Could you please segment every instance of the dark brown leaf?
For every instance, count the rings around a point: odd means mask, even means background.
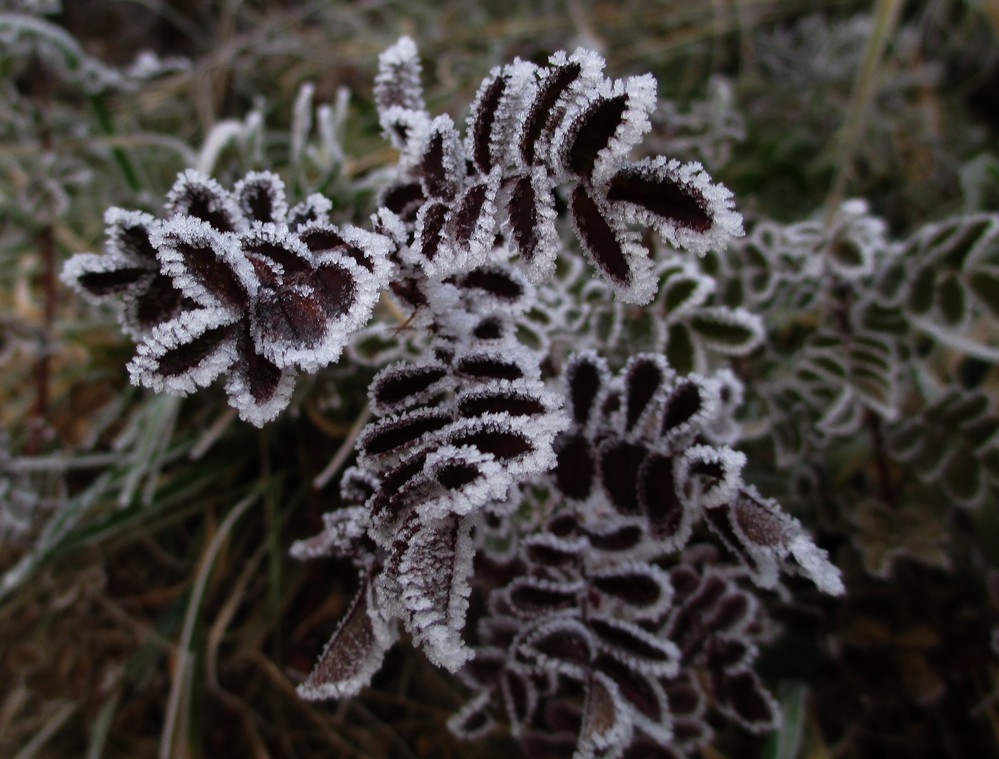
[[[150,329],[157,324],[167,321],[179,313],[184,299],[180,291],[175,288],[171,278],[163,274],[157,274],[145,291],[137,295],[134,307],[135,319],[142,328]]]
[[[572,620],[564,620],[548,624],[538,632],[530,635],[526,643],[527,649],[550,659],[579,667],[588,667],[595,657],[596,651],[592,638],[578,621]]]
[[[631,430],[636,424],[665,378],[661,368],[658,363],[650,358],[642,358],[631,362],[625,375],[625,382],[626,402],[625,407],[626,415],[625,426],[626,430]]]
[[[492,82],[488,84],[479,101],[475,121],[471,126],[473,153],[474,160],[481,173],[486,174],[493,168],[493,159],[491,148],[496,113],[505,94],[509,78],[506,74],[500,74]]]
[[[332,319],[339,318],[350,311],[354,307],[357,289],[353,274],[347,268],[332,262],[322,264],[315,270],[310,279],[316,300],[321,306],[326,318]]]
[[[702,401],[700,387],[693,381],[682,381],[673,389],[666,402],[660,434],[665,435],[676,429],[687,422],[702,409]]]
[[[156,265],[156,252],[149,240],[149,229],[143,225],[126,225],[121,228],[119,234],[119,243],[122,251],[152,265]]]
[[[417,213],[426,199],[421,184],[417,182],[409,182],[390,187],[383,196],[381,204],[397,215],[404,221],[410,222],[415,221]]]
[[[571,585],[560,585],[549,583],[530,577],[522,577],[513,581],[507,590],[509,601],[513,609],[521,614],[532,616],[542,614],[551,614],[566,609],[573,608],[578,605],[580,589]]]
[[[280,368],[263,356],[254,351],[251,344],[246,344],[241,353],[245,363],[242,368],[245,373],[248,388],[255,402],[264,403],[271,399],[278,390],[283,374]]]
[[[631,285],[632,274],[621,243],[615,231],[608,222],[599,206],[590,196],[581,184],[573,192],[571,200],[571,209],[581,241],[595,263],[607,277],[617,284],[624,286]]]
[[[633,606],[640,608],[655,606],[661,602],[668,591],[655,577],[648,573],[638,571],[628,572],[616,572],[600,574],[591,577],[592,585],[602,592],[619,599]]]
[[[195,368],[206,358],[216,351],[222,344],[233,336],[233,330],[231,326],[220,326],[208,330],[192,340],[163,353],[158,362],[158,372],[168,377],[181,375],[189,372]]]
[[[649,521],[653,535],[660,540],[674,537],[683,523],[684,509],[677,492],[672,458],[660,453],[653,453],[643,463],[638,473],[638,486],[639,500]]]
[[[609,98],[598,98],[579,116],[570,128],[570,135],[565,164],[576,175],[588,179],[593,171],[599,152],[607,147],[622,122],[627,107],[628,95],[623,94]]]
[[[596,362],[588,357],[577,357],[572,361],[566,371],[566,379],[569,390],[569,396],[575,423],[581,427],[587,426],[594,404],[602,386],[602,375],[601,368]]]
[[[636,626],[621,620],[591,616],[588,622],[590,628],[610,652],[651,665],[661,666],[673,663],[676,659],[675,651],[669,642],[657,640]]]
[[[251,239],[243,241],[243,249],[253,264],[254,258],[259,257],[271,261],[280,265],[286,278],[303,272],[308,269],[308,263],[294,251],[273,242],[263,240],[255,241]],[[256,264],[254,270],[260,271]]]
[[[336,631],[324,650],[317,664],[300,688],[303,696],[314,699],[353,695],[364,686],[380,665],[386,648],[385,641],[377,635],[368,612],[366,587],[362,586]]]
[[[581,73],[581,65],[577,62],[571,62],[561,66],[552,68],[539,86],[534,99],[528,109],[520,142],[520,152],[526,164],[535,164],[537,143],[546,133],[550,133],[556,103]]]
[[[146,268],[132,267],[125,267],[102,272],[85,272],[77,278],[78,284],[94,296],[104,296],[126,292],[146,277],[150,276],[151,270]]]
[[[490,453],[502,460],[511,459],[533,450],[532,444],[521,433],[503,430],[481,429],[459,434],[449,441],[452,445],[459,447],[466,445],[474,446],[484,453]]]
[[[435,479],[445,488],[449,490],[458,490],[485,477],[476,465],[462,462],[453,462],[439,467],[434,473]]]
[[[423,207],[422,216],[422,224],[419,242],[421,254],[429,261],[433,261],[440,253],[445,244],[444,227],[449,211],[446,205],[436,202],[431,202]]]
[[[586,534],[591,545],[598,550],[610,552],[616,552],[627,551],[637,546],[643,538],[643,529],[636,525],[625,525],[603,532],[598,532],[587,529]]]
[[[650,170],[641,164],[621,170],[611,179],[607,196],[609,201],[624,201],[641,207],[682,227],[701,233],[708,231],[713,222],[707,211],[708,203],[697,190],[674,181],[665,170],[659,171]]]
[[[721,702],[729,707],[748,729],[760,732],[772,729],[778,720],[778,714],[771,699],[756,674],[749,669],[741,672],[724,674],[716,685],[721,687],[716,695]]]
[[[599,465],[601,481],[615,508],[623,515],[637,515],[640,511],[638,497],[638,474],[642,463],[648,452],[645,447],[620,440],[611,440],[602,445],[599,452]]]
[[[247,293],[229,265],[218,258],[214,250],[207,244],[197,246],[177,240],[171,242],[182,258],[186,269],[197,282],[209,292],[219,298],[225,305],[238,308],[246,308],[248,301]]]
[[[658,692],[656,687],[649,679],[612,657],[603,654],[598,657],[594,666],[608,676],[617,686],[625,700],[641,714],[654,723],[659,723],[668,719],[668,714],[664,708],[663,700]]]
[[[414,445],[427,434],[441,430],[451,422],[450,414],[446,412],[430,411],[420,411],[422,412],[400,418],[387,418],[366,427],[358,442],[358,446],[367,456],[378,456],[405,447]]]
[[[463,357],[458,360],[456,368],[458,373],[474,379],[483,380],[495,379],[514,380],[523,378],[523,371],[516,362],[503,360],[489,355],[473,355]]]
[[[500,268],[478,268],[461,277],[458,281],[460,287],[468,289],[479,289],[500,300],[515,301],[524,295],[524,289],[520,283]]]
[[[231,232],[236,230],[235,220],[226,208],[225,200],[217,194],[208,188],[200,185],[187,184],[184,188],[183,193],[177,196],[173,206],[173,213],[180,216],[187,215],[207,222],[219,232]]]
[[[524,174],[512,181],[508,194],[507,211],[513,240],[519,253],[527,263],[531,263],[536,257],[539,238],[537,232],[539,217],[535,190],[530,174]]]
[[[555,479],[559,488],[566,497],[581,500],[587,499],[591,491],[594,474],[594,460],[589,440],[582,434],[563,434],[558,438],[555,446],[557,459],[555,471]]]
[[[445,367],[437,365],[427,366],[406,366],[383,372],[376,377],[371,386],[371,394],[376,403],[386,406],[394,406],[402,404],[412,398],[418,397],[447,376],[447,371]]]
[[[530,416],[545,413],[546,409],[543,403],[535,397],[511,391],[503,391],[487,394],[466,396],[460,399],[458,405],[460,414],[467,418],[477,417],[487,413],[497,413],[506,412],[513,416]]]
[[[450,157],[445,155],[447,135],[441,129],[435,129],[430,136],[423,154],[420,170],[425,188],[430,197],[442,199],[450,199],[457,190],[457,178],[450,175],[449,169]]]
[[[273,184],[269,181],[248,182],[243,188],[240,198],[241,204],[249,217],[256,221],[265,222],[273,222],[278,220],[274,218],[275,205],[275,198],[273,194]]]
[[[255,325],[262,339],[267,342],[280,342],[306,346],[318,344],[326,333],[326,319],[320,301],[310,293],[304,293],[297,289],[285,288],[278,290],[263,287],[257,294],[254,315]]]
[[[454,243],[459,246],[466,246],[473,238],[483,215],[485,204],[489,194],[488,186],[484,183],[478,183],[466,189],[457,202],[456,209],[451,223],[453,228],[452,238]]]

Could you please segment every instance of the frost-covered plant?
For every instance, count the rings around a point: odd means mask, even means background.
[[[243,419],[262,426],[288,406],[297,371],[313,373],[333,363],[371,316],[380,291],[394,300],[404,338],[419,355],[382,366],[369,385],[369,408],[375,417],[356,438],[357,462],[340,481],[344,507],[328,513],[323,533],[292,548],[299,559],[333,555],[352,559],[361,577],[357,596],[299,693],[308,698],[350,697],[368,684],[402,627],[435,665],[465,673],[479,693],[452,724],[465,737],[477,736],[500,712],[527,747],[541,740],[542,702],[562,704],[576,728],[560,740],[579,756],[634,754],[651,746],[682,755],[712,736],[703,714],[711,707],[758,731],[778,724],[778,711],[750,664],[768,627],[761,605],[743,585],[777,588],[781,573],[804,574],[828,594],[843,592],[838,572],[792,517],[741,479],[745,457],[729,448],[739,428],[733,417],[743,386],[727,369],[703,377],[709,347],[721,355],[744,355],[760,341],[763,327],[748,311],[706,304],[715,284],[676,252],[721,250],[743,230],[728,190],[712,182],[700,164],[631,156],[655,108],[655,81],[649,76],[609,81],[597,54],[554,54],[546,67],[519,61],[493,70],[479,89],[463,137],[449,115],[431,117],[423,103],[415,45],[405,38],[383,54],[375,92],[382,127],[401,155],[368,231],[330,223],[331,202],[317,194],[290,208],[282,181],[269,171],[246,174],[231,191],[192,169],[179,175],[160,219],[142,211],[108,210],[106,252],[77,254],[65,266],[62,278],[92,303],[114,303],[123,329],[139,343],[129,368],[133,383],[185,395],[225,374],[229,401]],[[623,304],[646,304],[658,297],[652,309],[659,352],[634,355],[615,379],[596,350],[563,356],[586,345],[621,349],[625,328],[607,343],[598,324],[626,322]],[[488,600],[474,647],[464,636],[473,591]],[[570,230],[600,279],[594,281],[575,264],[562,232]],[[491,586],[480,565],[508,563],[507,582]],[[706,549],[686,550],[694,537],[723,545],[735,564]],[[640,226],[658,231],[669,251],[643,243]],[[493,662],[498,680],[474,674]]]
[[[19,68],[40,63],[57,74],[60,79],[81,89],[90,95],[109,90],[134,89],[150,79],[187,68],[188,62],[181,58],[160,59],[156,54],[149,51],[140,52],[129,67],[119,69],[105,64],[87,53],[73,36],[57,24],[41,17],[45,15],[57,13],[61,10],[59,0],[5,0],[0,6],[0,61],[14,61]]]
[[[951,366],[995,364],[999,359],[995,347],[999,334],[999,216],[984,213],[956,216],[924,226],[905,239],[894,241],[863,200],[844,202],[825,224],[819,219],[783,224],[766,219],[753,220],[748,236],[734,243],[729,255],[702,262],[716,280],[720,302],[759,313],[769,328],[765,351],[756,352],[743,368],[749,382],[747,402],[759,424],[757,435],[773,449],[778,466],[787,471],[811,470],[821,476],[838,449],[866,437],[876,463],[875,487],[856,503],[841,506],[859,528],[853,536],[871,573],[886,577],[895,558],[905,555],[935,565],[947,565],[939,550],[943,535],[928,503],[937,502],[942,510],[983,505],[997,492],[999,452],[994,401],[985,390],[965,387]],[[902,489],[918,480],[935,496],[921,496],[922,506],[898,514]]]
[[[418,83],[419,64],[412,41],[403,41],[384,53],[376,94],[384,132],[402,152],[396,181],[383,195],[384,206],[416,225],[409,254],[435,279],[466,269],[486,259],[500,232],[534,283],[551,278],[561,245],[556,224],[556,188],[567,195],[572,226],[585,254],[618,297],[629,303],[647,304],[657,291],[652,259],[634,226],[649,226],[673,245],[695,252],[721,247],[733,236],[741,233],[741,217],[733,211],[731,192],[711,182],[701,165],[662,158],[631,160],[631,151],[650,127],[649,117],[656,104],[656,84],[651,75],[611,81],[603,76],[603,61],[590,51],[553,55],[545,68],[521,61],[494,69],[481,85],[471,109],[464,140],[447,114],[432,119],[425,109]]]
[[[236,15],[195,0],[118,13],[98,3],[0,0],[0,612],[2,719],[0,755],[252,753],[381,757],[414,754],[649,757],[923,753],[990,754],[989,708],[997,643],[999,444],[999,269],[991,97],[999,51],[987,11],[957,0],[920,6],[836,4],[817,12],[795,3],[645,4],[548,4],[526,25],[493,3],[449,15],[417,5],[245,3]],[[409,39],[383,54],[373,96],[357,75],[376,63],[366,40],[390,24],[439,40],[422,65]],[[609,78],[595,53],[552,53],[570,26],[579,40],[652,77]]]
[[[742,231],[726,190],[710,183],[700,166],[659,159],[630,162],[626,153],[646,128],[652,85],[647,78],[608,83],[592,53],[556,54],[545,69],[520,62],[493,71],[480,89],[463,141],[447,116],[430,119],[421,102],[415,48],[405,40],[383,55],[376,93],[384,129],[401,151],[397,180],[383,192],[376,227],[395,241],[397,271],[389,288],[412,323],[427,330],[426,359],[393,364],[377,374],[368,393],[377,417],[358,437],[359,462],[343,479],[342,495],[349,508],[330,513],[324,532],[292,549],[301,559],[333,554],[352,559],[362,576],[358,595],[300,692],[308,698],[347,697],[368,683],[401,624],[435,664],[472,673],[499,657],[495,677],[467,676],[482,691],[452,723],[459,734],[479,736],[499,710],[528,747],[540,740],[539,694],[558,702],[562,677],[582,687],[582,715],[563,743],[581,756],[643,750],[650,745],[679,752],[703,744],[712,733],[701,718],[707,702],[760,730],[777,724],[777,711],[750,666],[759,627],[756,601],[732,583],[740,576],[774,588],[780,569],[803,572],[829,593],[843,592],[838,573],[791,517],[740,479],[743,457],[725,447],[737,428],[731,416],[742,388],[732,375],[678,377],[662,355],[637,355],[614,383],[597,353],[577,354],[568,360],[560,393],[541,382],[559,332],[580,337],[581,322],[569,324],[579,273],[555,275],[562,251],[554,195],[566,184],[573,232],[604,282],[622,301],[646,303],[656,295],[663,272],[674,309],[682,289],[704,331],[735,352],[746,352],[760,337],[752,317],[723,309],[695,311],[703,286],[673,255],[656,261],[629,226],[649,223],[670,243],[702,252]],[[671,561],[684,568],[683,551],[702,519],[744,566],[704,571],[707,599],[715,582],[728,589],[724,606],[746,606],[709,632],[743,651],[723,663],[680,628],[685,614],[715,614],[697,602],[674,607],[671,576],[652,562]],[[462,637],[476,563],[500,560],[491,546],[498,542],[523,576],[492,591],[474,655]],[[531,310],[541,341],[533,350],[518,343],[517,320]],[[715,677],[711,698],[701,690],[696,670],[707,667]],[[690,274],[682,287],[672,271]]]
[[[485,553],[508,581],[489,592],[489,612],[479,623],[480,648],[468,669],[468,680],[477,693],[451,724],[467,737],[482,735],[500,716],[529,747],[550,740],[580,755],[640,756],[651,744],[679,756],[707,742],[712,734],[704,715],[708,704],[756,731],[772,728],[779,720],[775,704],[751,668],[757,638],[768,629],[756,598],[738,587],[738,578],[749,578],[760,587],[776,587],[780,570],[803,573],[829,594],[844,591],[838,573],[794,520],[740,479],[744,458],[720,442],[731,428],[724,379],[674,375],[660,355],[639,354],[613,380],[604,361],[591,352],[571,356],[564,370],[564,390],[573,423],[556,441],[556,463],[541,499],[527,496],[531,517],[524,525],[506,524],[502,552],[489,549],[496,535],[484,538]],[[692,536],[714,536],[742,565],[702,566],[707,547],[687,552]],[[576,713],[573,732],[547,737],[565,726],[548,722],[549,702]]]
[[[277,416],[289,403],[297,370],[314,371],[337,360],[351,333],[367,321],[388,273],[388,239],[347,225],[342,229],[328,222],[329,201],[316,194],[289,209],[281,179],[267,171],[247,174],[230,193],[213,180],[190,169],[180,176],[168,196],[162,221],[142,212],[111,208],[106,215],[108,244],[104,254],[78,254],[64,266],[63,279],[92,301],[114,300],[124,330],[141,341],[128,369],[134,382],[161,391],[185,395],[225,374],[229,401],[245,420],[261,425]]]
[[[754,218],[746,239],[730,193],[695,163],[630,155],[651,125],[656,83],[649,76],[610,81],[593,52],[555,53],[544,67],[519,60],[493,70],[479,88],[463,135],[449,115],[431,116],[423,100],[416,46],[406,38],[382,54],[375,92],[381,127],[400,155],[368,230],[331,223],[331,202],[317,193],[290,208],[282,180],[270,172],[250,172],[230,190],[193,169],[180,174],[159,218],[142,211],[108,210],[106,252],[76,255],[64,268],[63,279],[91,302],[114,304],[123,330],[139,343],[128,369],[134,383],[186,395],[224,375],[229,402],[245,420],[261,426],[288,407],[298,372],[316,373],[347,355],[377,366],[367,401],[374,418],[356,437],[357,462],[341,479],[342,507],[327,514],[324,532],[292,549],[299,559],[335,555],[353,560],[360,577],[358,594],[300,691],[307,698],[351,697],[368,684],[403,629],[433,663],[460,674],[474,693],[451,727],[468,739],[504,722],[531,754],[637,756],[650,751],[687,755],[710,741],[712,712],[759,731],[779,723],[779,710],[752,666],[759,646],[776,630],[752,586],[787,593],[783,577],[803,574],[829,595],[844,591],[839,574],[797,521],[743,478],[748,459],[733,449],[746,427],[768,433],[780,466],[801,470],[814,452],[869,432],[883,479],[879,505],[866,500],[850,516],[869,571],[885,576],[895,558],[934,550],[933,541],[914,526],[901,546],[873,536],[894,498],[887,458],[919,466],[918,475],[962,505],[980,504],[995,485],[995,418],[987,396],[926,386],[931,370],[907,376],[902,365],[947,349],[992,362],[996,291],[996,219],[986,215],[950,219],[895,243],[862,201],[847,202],[825,218],[785,224]],[[391,363],[359,346],[358,336],[406,346]],[[399,323],[367,325],[381,293],[392,303]],[[724,107],[716,142],[739,136]],[[745,383],[720,363],[734,356]],[[940,435],[959,436],[960,444],[939,446]],[[749,419],[735,418],[745,396]],[[579,264],[577,247],[599,276]]]
[[[192,168],[178,176],[159,218],[145,211],[109,209],[105,252],[76,254],[65,266],[62,279],[93,304],[113,304],[123,330],[139,344],[128,369],[134,384],[185,396],[223,376],[229,401],[243,419],[261,427],[289,407],[299,373],[316,374],[345,359],[376,369],[354,443],[357,459],[340,480],[340,505],[325,516],[322,533],[293,545],[296,558],[342,557],[355,564],[358,592],[299,692],[309,699],[352,697],[369,683],[403,630],[432,663],[459,674],[472,693],[450,727],[468,740],[504,724],[531,756],[689,756],[708,744],[721,716],[759,733],[779,725],[780,711],[753,663],[779,627],[765,607],[770,594],[788,600],[805,578],[828,596],[844,593],[839,572],[798,521],[762,491],[790,478],[823,478],[819,453],[868,436],[881,480],[876,499],[842,511],[870,571],[884,577],[897,557],[919,553],[869,534],[894,506],[893,462],[919,466],[918,476],[964,506],[983,503],[997,481],[996,417],[986,393],[959,394],[933,367],[953,351],[994,363],[999,221],[987,214],[946,219],[895,243],[864,201],[847,201],[820,219],[784,223],[753,217],[746,237],[731,194],[698,164],[663,156],[637,157],[657,104],[653,77],[606,78],[600,56],[584,50],[554,53],[543,66],[521,60],[493,69],[478,88],[463,132],[450,115],[431,115],[423,99],[416,46],[406,37],[382,54],[374,91],[380,125],[398,154],[366,229],[333,222],[333,202],[317,193],[291,206],[283,180],[269,171],[248,172],[230,189]],[[693,135],[682,148],[722,163],[740,131],[726,88],[717,84],[717,112],[694,112],[681,127]],[[292,154],[302,157],[312,91],[305,87],[296,104]],[[343,147],[331,139],[315,165],[329,168]],[[905,535],[925,548],[934,541],[915,527]],[[961,439],[941,448],[943,434]]]

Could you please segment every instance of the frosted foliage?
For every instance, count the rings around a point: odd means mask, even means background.
[[[406,549],[400,567],[400,581],[403,602],[407,611],[407,628],[432,662],[451,671],[456,671],[472,654],[459,635],[468,606],[473,554],[469,522],[454,516],[426,524]]]
[[[328,643],[312,673],[298,688],[299,695],[310,700],[322,700],[356,695],[370,680],[371,676],[380,668],[385,653],[395,641],[397,634],[372,607],[370,590],[365,586],[359,591],[333,637]]]
[[[735,416],[746,390],[733,371],[708,369],[734,355],[747,361],[764,339],[763,321],[716,284],[728,270],[714,255],[744,233],[730,193],[697,164],[645,153],[658,87],[652,75],[608,79],[602,57],[589,51],[557,52],[543,66],[519,60],[488,72],[463,125],[425,109],[416,45],[404,37],[380,57],[374,96],[381,126],[400,157],[384,177],[368,229],[335,223],[331,201],[319,193],[295,199],[275,172],[253,171],[229,186],[190,168],[178,176],[159,214],[110,209],[104,253],[79,253],[66,263],[62,279],[93,304],[111,305],[138,347],[127,368],[134,384],[185,396],[218,380],[241,419],[262,427],[291,405],[299,373],[317,374],[347,354],[369,367],[368,411],[350,435],[356,458],[341,476],[339,500],[317,535],[294,543],[291,554],[301,560],[348,559],[357,569],[361,587],[299,691],[308,700],[351,697],[368,684],[402,629],[432,664],[459,674],[473,695],[450,725],[468,739],[504,724],[532,755],[542,747],[577,757],[693,756],[712,738],[711,720],[724,717],[756,732],[774,728],[780,711],[752,666],[773,627],[755,593],[800,574],[827,594],[843,593],[840,574],[795,518],[743,480],[747,457],[734,449],[743,431]],[[886,251],[883,226],[854,201],[843,205],[831,226],[762,224],[733,249],[731,269],[756,288],[746,303],[763,303],[816,271],[850,282],[872,275],[898,252]],[[860,424],[867,409],[885,414],[895,406],[894,378],[884,370],[898,353],[872,330],[853,329],[843,385],[820,424],[829,436]],[[794,370],[812,375],[816,406],[831,374],[829,339],[821,331],[811,336]],[[762,261],[785,269],[765,281],[748,270]],[[307,133],[308,87],[298,101],[296,121]],[[367,325],[384,293],[391,320]],[[602,354],[588,345],[628,356],[614,372]],[[988,291],[993,263],[985,262],[976,280]],[[343,374],[329,372],[309,386],[312,393]],[[319,481],[344,463],[340,452]],[[646,313],[648,330],[631,329]],[[478,628],[467,635],[471,609]]]
[[[787,243],[790,248],[810,258],[806,263],[806,272],[813,267],[826,267],[835,274],[849,280],[854,280],[871,275],[875,267],[877,256],[887,249],[886,226],[883,221],[870,215],[866,201],[854,199],[843,203],[834,215],[830,227],[819,221],[802,222],[791,226],[787,229]]]
[[[293,229],[297,229],[306,224],[315,222],[321,224],[329,223],[329,214],[332,208],[332,201],[320,194],[313,194],[289,209],[287,223]]]
[[[141,52],[130,66],[120,69],[105,64],[88,54],[76,39],[62,27],[40,17],[44,15],[59,13],[61,4],[56,0],[6,0],[0,7],[0,48],[5,58],[16,66],[37,59],[62,80],[81,89],[89,95],[112,91],[133,91],[151,78],[186,68],[190,62],[177,58],[162,60],[150,52]]]
[[[113,209],[107,214],[108,242],[104,255],[79,254],[67,261],[62,278],[90,299],[101,303],[117,297],[124,329],[139,339],[136,357],[128,364],[133,383],[184,396],[226,374],[225,392],[242,419],[259,426],[275,418],[290,403],[297,371],[314,372],[338,360],[351,335],[365,325],[393,268],[388,259],[391,241],[376,233],[328,223],[329,201],[314,194],[289,211],[283,182],[272,172],[252,172],[239,181],[231,193],[211,178],[189,169],[181,174],[166,197],[164,220],[146,214]]]
[[[432,338],[421,361],[398,361],[385,366],[370,383],[369,398],[376,417],[358,436],[359,468],[351,471],[344,495],[363,502],[365,538],[350,549],[342,545],[339,528],[332,526],[297,549],[305,557],[327,550],[349,556],[372,572],[375,602],[382,617],[400,621],[432,662],[454,671],[472,655],[462,636],[468,602],[475,544],[471,532],[488,515],[498,516],[516,506],[516,487],[551,468],[555,464],[554,439],[567,425],[560,396],[540,380],[540,355],[518,343],[512,320],[536,305],[536,289],[507,262],[508,252],[491,249],[493,263],[467,270],[440,284],[427,279],[427,259],[419,260],[412,249],[402,249],[398,276],[408,280],[397,294],[416,307]],[[427,189],[446,194],[455,190],[446,180],[429,179]],[[443,142],[429,151],[439,168],[448,149]],[[447,121],[438,121],[435,134],[447,135]]]
[[[583,716],[580,740],[575,755],[576,759],[595,759],[595,757],[619,755],[632,736],[632,726],[619,689],[614,681],[602,673],[594,672],[587,684],[587,694],[583,709]]]
[[[288,209],[283,183],[277,175],[270,172],[251,172],[236,183],[233,193],[245,217],[261,222],[273,222],[286,220],[288,216]]]
[[[105,212],[106,240],[104,254],[78,253],[65,263],[61,276],[62,280],[91,303],[112,305],[124,332],[135,339],[141,339],[153,326],[176,316],[186,305],[184,296],[174,285],[172,279],[163,273],[149,238],[159,222],[150,214],[111,207]]]
[[[660,157],[637,162],[624,166],[610,181],[609,197],[620,200],[625,222],[650,225],[672,246],[700,253],[710,250],[722,250],[729,239],[743,235],[741,215],[732,210],[732,193],[723,186],[713,184],[701,165],[695,162],[686,164]]]
[[[594,353],[584,353],[568,361],[565,378],[575,424],[556,440],[557,461],[552,481],[569,501],[589,504],[620,521],[622,528],[637,518],[649,533],[627,547],[636,557],[660,550],[679,551],[704,515],[738,557],[745,559],[752,577],[765,586],[774,586],[779,568],[803,573],[826,592],[842,593],[838,572],[803,532],[798,522],[741,480],[745,456],[723,446],[694,444],[719,424],[719,417],[732,414],[731,394],[725,404],[721,403],[722,390],[731,379],[712,380],[694,375],[676,379],[658,356],[634,356],[619,381],[610,379],[605,363]],[[608,394],[621,398],[617,409],[607,410]]]
[[[703,444],[706,428],[725,427],[718,418],[731,414],[739,390],[733,377],[677,376],[660,355],[636,354],[616,377],[597,353],[590,351],[570,356],[563,371],[563,390],[572,424],[555,442],[557,462],[548,485],[554,492],[531,505],[549,517],[520,542],[515,562],[495,556],[513,571],[490,593],[489,614],[480,621],[477,657],[465,670],[474,698],[463,712],[485,729],[506,715],[525,746],[553,729],[546,706],[577,697],[581,716],[573,756],[671,750],[680,755],[695,754],[712,736],[706,704],[753,732],[773,729],[780,721],[777,705],[751,667],[768,628],[762,605],[742,587],[748,578],[765,585],[772,570],[802,571],[826,592],[842,592],[838,573],[792,518],[741,481],[744,456],[724,447]],[[558,673],[527,699],[513,686],[525,661],[538,672]],[[696,529],[700,538],[718,531],[738,563],[723,565],[716,549],[705,545],[686,548]],[[716,527],[713,514],[731,515],[732,529]]]
[[[185,312],[176,318],[156,327],[149,336],[139,344],[136,355],[129,363],[128,369],[134,383],[145,385],[155,390],[183,395],[210,384],[237,360],[236,336],[232,326],[233,317],[220,309],[197,308]]]
[[[421,80],[421,66],[416,45],[410,37],[402,37],[394,45],[383,52],[379,57],[379,72],[375,81],[375,98],[380,109],[398,107],[410,110],[424,110]]]
[[[756,382],[747,389],[754,402],[761,403],[779,466],[785,468],[860,435],[867,437],[898,424],[911,448],[902,463],[918,463],[913,474],[939,484],[952,504],[978,503],[990,493],[975,448],[956,441],[962,437],[960,424],[948,425],[958,449],[968,449],[958,466],[945,455],[951,443],[922,444],[917,433],[921,408],[931,408],[947,386],[931,378],[967,361],[994,364],[999,356],[994,348],[999,300],[996,242],[999,237],[999,217],[984,213],[953,216],[921,227],[904,240],[889,239],[885,222],[872,214],[865,200],[844,201],[828,220],[812,219],[784,225],[764,218],[755,221],[749,237],[735,244],[718,272],[718,289],[729,300],[762,312],[771,331],[778,335],[793,322],[803,326],[792,341],[772,340],[764,354],[754,356]],[[877,508],[864,505],[858,518],[868,531]],[[882,544],[884,536],[866,535],[865,545]],[[937,563],[938,549],[929,547],[925,554]],[[909,540],[933,544],[909,530]]]
[[[521,60],[493,69],[480,85],[468,118],[459,162],[450,120],[440,116],[431,122],[420,100],[388,94],[413,91],[412,78],[418,67],[410,40],[404,39],[383,56],[376,95],[382,124],[402,152],[394,183],[382,194],[382,203],[404,221],[416,255],[432,279],[486,263],[495,233],[502,230],[534,283],[551,280],[560,246],[554,197],[557,189],[570,198],[571,226],[587,259],[623,302],[643,304],[652,300],[658,289],[654,253],[647,250],[635,225],[652,227],[671,245],[699,253],[724,247],[731,238],[742,234],[741,217],[734,211],[731,192],[712,182],[700,164],[682,164],[662,157],[633,162],[629,156],[650,128],[650,115],[656,106],[656,81],[649,75],[613,80],[603,77],[604,61],[592,51],[558,52],[542,68]]]
[[[298,560],[306,560],[329,556],[348,556],[354,554],[355,548],[365,535],[366,527],[364,520],[364,510],[362,506],[354,506],[323,514],[324,530],[312,539],[299,541],[292,545],[289,553]]]
[[[565,116],[554,132],[551,145],[560,159],[562,178],[579,176],[591,179],[596,187],[603,184],[609,179],[609,174],[630,154],[631,150],[650,129],[649,115],[656,105],[656,81],[651,75],[619,80],[604,80],[596,87],[567,102]]]

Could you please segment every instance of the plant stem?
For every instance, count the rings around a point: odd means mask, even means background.
[[[877,77],[877,70],[902,8],[903,0],[878,0],[872,32],[867,44],[863,63],[856,80],[841,135],[836,174],[826,201],[825,224],[829,226],[846,190],[846,185],[850,175],[853,155],[861,138],[870,104],[874,94]]]

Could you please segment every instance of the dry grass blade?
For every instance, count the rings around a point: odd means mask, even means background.
[[[861,69],[858,73],[842,130],[840,135],[836,173],[826,201],[825,216],[826,226],[830,224],[843,198],[852,169],[853,156],[858,143],[862,136],[868,113],[878,82],[878,68],[895,29],[903,4],[903,0],[878,0],[871,35],[868,41]]]
[[[315,489],[322,489],[340,470],[346,461],[354,453],[354,445],[358,436],[371,417],[371,410],[366,404],[364,409],[354,422],[343,442],[327,465],[313,480],[312,484]]]
[[[68,702],[59,706],[55,712],[46,722],[43,727],[12,759],[34,759],[45,745],[72,717],[79,707],[78,703]]]
[[[166,715],[159,750],[159,759],[167,759],[184,756],[183,747],[184,728],[186,721],[182,706],[190,701],[190,692],[195,662],[192,647],[194,631],[202,599],[214,566],[215,560],[228,539],[233,527],[238,520],[260,496],[260,492],[253,492],[233,507],[222,522],[204,551],[199,561],[199,568],[192,587],[177,648],[177,657],[172,685],[167,702]]]

